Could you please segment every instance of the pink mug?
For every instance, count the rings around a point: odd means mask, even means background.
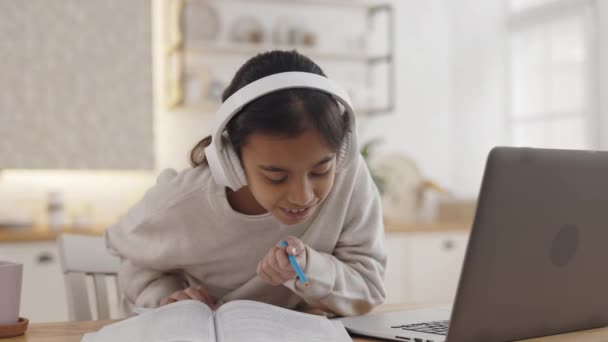
[[[0,260],[0,326],[5,325],[12,325],[18,323],[20,306],[23,264],[7,261]]]

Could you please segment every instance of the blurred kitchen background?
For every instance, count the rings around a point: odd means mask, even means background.
[[[326,0],[55,0],[0,1],[0,254],[25,263],[22,314],[34,321],[57,321],[69,318],[63,279],[54,239],[62,231],[98,235],[139,200],[163,168],[186,169],[191,147],[209,133],[209,123],[223,90],[241,64],[256,53],[274,49],[296,49],[310,57],[349,91],[357,112],[359,142],[383,197],[390,262],[387,278],[388,302],[445,303],[454,295],[487,153],[495,145],[588,149],[608,149],[608,2],[599,0]]]

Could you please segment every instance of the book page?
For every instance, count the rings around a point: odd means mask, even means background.
[[[104,342],[108,341],[119,342],[148,341],[159,342],[215,342],[215,330],[213,320],[213,314],[210,308],[201,302],[192,300],[185,300],[164,306],[104,327],[96,333],[87,335],[83,338],[82,342]]]
[[[240,300],[236,300],[223,305],[215,312],[215,321],[217,336],[217,342],[263,342],[280,341],[301,342],[352,341],[342,325],[328,320],[326,317],[302,313],[259,302]]]

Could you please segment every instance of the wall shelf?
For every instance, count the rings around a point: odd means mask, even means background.
[[[360,19],[359,28],[368,28],[361,31],[354,29],[360,43],[348,45],[336,43],[342,39],[339,34],[330,39],[320,43],[318,37],[325,33],[318,29],[312,33],[313,39],[300,41],[301,44],[278,44],[267,40],[258,42],[261,38],[259,34],[252,39],[248,31],[248,42],[236,41],[224,38],[207,41],[188,40],[185,36],[183,17],[190,0],[172,0],[167,3],[166,38],[164,60],[164,99],[165,107],[168,112],[205,113],[213,112],[219,105],[219,95],[227,82],[220,70],[233,61],[249,58],[259,53],[272,50],[295,50],[323,63],[350,68],[348,75],[357,75],[358,79],[354,82],[348,77],[345,82],[353,100],[359,99],[359,103],[352,102],[358,114],[371,115],[393,112],[395,99],[394,56],[394,24],[393,9],[390,4],[381,4],[377,2],[337,0],[330,1],[310,0],[303,1],[287,0],[260,0],[246,1],[248,6],[269,5],[284,9],[291,6],[316,6],[321,12],[325,9],[347,7],[352,8]],[[385,17],[379,32],[384,36],[381,40],[387,46],[378,53],[369,47],[370,36],[369,29],[378,24],[378,17]],[[201,2],[202,6],[215,6],[245,3],[245,0],[211,1]],[[225,19],[218,10],[209,8],[220,22]],[[373,96],[385,91],[387,96],[381,95],[382,101],[376,101]],[[379,71],[385,74],[381,81],[376,80]],[[208,63],[219,63],[210,67]],[[297,22],[297,15],[292,15]]]
[[[186,56],[197,56],[213,54],[238,55],[243,55],[252,56],[258,53],[271,50],[296,50],[305,55],[318,59],[361,62],[382,58],[386,58],[386,56],[368,56],[365,50],[360,50],[344,51],[336,50],[332,51],[328,50],[323,50],[313,47],[309,47],[298,45],[289,45],[244,43],[224,43],[220,44],[212,43],[201,43],[188,47],[183,50]]]
[[[365,9],[374,4],[374,3],[369,1],[353,0],[221,0],[226,2],[241,3],[245,2],[249,4],[256,3],[270,4],[274,4],[284,6],[299,6],[297,7],[306,6],[333,7],[338,8],[354,8]],[[219,1],[219,0],[215,0],[215,2]]]

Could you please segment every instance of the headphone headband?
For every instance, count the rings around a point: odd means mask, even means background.
[[[269,93],[285,89],[296,88],[305,88],[318,90],[332,95],[336,101],[344,107],[343,115],[350,115],[354,131],[354,114],[348,93],[335,82],[323,76],[305,72],[284,72],[265,77],[255,81],[240,89],[224,101],[213,117],[212,126],[212,135],[211,144],[205,148],[205,155],[215,181],[219,184],[227,186],[236,191],[245,184],[240,166],[233,165],[235,161],[226,159],[235,159],[222,157],[222,148],[226,148],[222,142],[222,135],[226,126],[233,116],[239,112],[245,105]],[[352,132],[351,140],[354,140],[354,132]]]

